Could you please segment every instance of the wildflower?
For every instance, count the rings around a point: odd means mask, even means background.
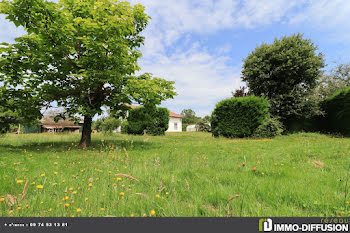
[[[341,214],[344,215],[345,213],[346,212],[342,211]]]
[[[64,180],[63,178],[62,183],[65,183],[65,179]]]
[[[43,185],[37,185],[36,188],[39,189],[43,189]]]
[[[117,177],[117,181],[121,181],[123,179],[121,177]]]
[[[9,214],[13,214],[13,210],[9,210]]]
[[[17,210],[21,210],[23,208],[19,206],[18,205]]]
[[[74,196],[76,193],[77,195],[77,191],[73,191]]]
[[[130,214],[130,217],[134,217],[134,214]]]
[[[33,185],[37,182],[33,182],[31,184]]]
[[[81,213],[81,208],[78,208],[76,211],[79,213],[80,211]]]
[[[252,170],[255,172],[257,170],[256,166],[255,168],[254,166]]]
[[[82,188],[80,187],[76,188],[79,190]]]
[[[100,179],[97,177],[96,180],[97,181]]]
[[[284,164],[281,164],[281,166],[284,166]]]
[[[241,165],[239,165],[238,168],[241,168]]]
[[[57,175],[58,173],[59,172],[55,171],[54,174]]]
[[[160,198],[160,195],[158,194],[157,193],[156,198]]]
[[[63,206],[68,207],[69,207],[69,205],[71,204],[67,203]]]
[[[45,202],[40,202],[40,204],[43,204]]]
[[[74,190],[72,189],[74,188],[69,188],[70,191]]]
[[[106,209],[102,208],[101,207],[101,211],[104,211]]]
[[[88,197],[86,197],[85,200],[86,202],[88,199]]]
[[[168,193],[170,192],[166,192],[166,195],[170,194]]]
[[[52,209],[52,208],[50,208],[49,210],[51,213]]]
[[[58,165],[58,162],[54,162],[54,165]]]
[[[264,172],[260,173],[263,175],[264,175]]]
[[[89,183],[88,186],[91,187],[92,187],[92,183]]]
[[[122,192],[121,191],[120,196],[124,196],[124,192]]]
[[[349,205],[349,201],[347,201],[346,204]]]
[[[22,183],[23,183],[23,180],[17,180],[16,183],[19,183],[17,184]]]
[[[6,199],[3,197],[2,197],[0,198],[0,202],[2,202]]]
[[[45,175],[45,173],[43,173],[39,176],[44,177]]]
[[[151,217],[152,216],[156,214],[155,210],[151,210],[150,215],[151,213]]]
[[[246,164],[246,162],[243,162],[243,166],[247,165]]]
[[[67,196],[65,196],[64,200],[68,200],[70,198]]]

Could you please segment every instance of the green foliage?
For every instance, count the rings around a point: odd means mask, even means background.
[[[338,92],[324,101],[322,102],[322,106],[326,114],[325,117],[325,125],[324,129],[329,132],[335,133],[339,133],[345,136],[350,136],[350,87],[345,88],[345,89]]]
[[[128,134],[128,121],[123,121],[121,124],[121,133],[124,134]]]
[[[310,39],[304,39],[300,33],[289,37],[284,37],[281,39],[275,39],[273,44],[263,44],[255,49],[244,61],[242,73],[242,80],[246,82],[253,95],[260,96],[264,96],[268,98],[270,102],[270,112],[275,116],[279,118],[283,123],[289,119],[306,114],[311,116],[319,114],[317,107],[305,108],[304,100],[308,99],[309,91],[313,89],[317,84],[316,79],[322,73],[320,69],[324,67],[324,61],[322,53],[316,54],[317,48]],[[305,104],[308,105],[313,104],[311,101]]]
[[[85,146],[89,145],[91,138],[91,123],[94,116],[102,113],[102,106],[109,107],[113,113],[123,114],[127,109],[123,103],[130,103],[134,101],[146,105],[156,105],[176,95],[174,91],[174,82],[154,77],[148,73],[137,76],[133,75],[140,69],[137,63],[142,54],[139,49],[145,40],[142,34],[148,23],[150,17],[146,15],[144,7],[138,4],[132,6],[127,2],[107,0],[96,1],[86,0],[60,0],[56,2],[41,0],[3,0],[0,6],[0,12],[6,15],[7,19],[16,25],[24,27],[28,34],[15,39],[15,44],[2,43],[0,50],[0,80],[6,93],[19,93],[17,98],[26,99],[30,97],[33,101],[33,106],[39,107],[48,106],[56,100],[58,107],[63,107],[70,118],[78,114],[84,116],[84,124],[81,144]],[[20,95],[22,91],[26,95]]]
[[[280,136],[282,134],[283,130],[283,126],[281,122],[274,118],[269,118],[263,122],[254,132],[253,137],[260,138],[272,138],[276,136]]]
[[[196,117],[196,112],[191,109],[186,109],[182,110],[181,114],[183,117],[182,123],[185,124],[189,125],[194,124],[196,124],[200,119],[200,117]]]
[[[216,107],[212,115],[212,121],[211,123],[213,136],[218,137],[218,136],[231,137],[248,137],[252,135],[258,126],[262,124],[269,116],[269,105],[268,101],[264,98],[253,96],[249,96],[247,97],[243,97],[227,99],[219,102]]]
[[[157,108],[137,107],[129,111],[129,115],[127,119],[128,123],[126,130],[128,134],[137,134],[141,135],[145,133],[145,132],[150,135],[156,136],[157,135],[164,135],[166,130],[168,129],[169,117],[169,111],[165,108]]]
[[[114,117],[110,116],[102,118],[100,118],[93,122],[92,127],[93,130],[97,130],[98,132],[111,133],[120,126],[121,126],[121,121],[118,119]]]

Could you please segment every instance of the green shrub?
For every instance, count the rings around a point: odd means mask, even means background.
[[[128,134],[128,122],[127,121],[123,121],[121,124],[121,133],[124,134]]]
[[[254,131],[253,137],[260,138],[273,138],[273,137],[281,135],[283,131],[283,125],[281,122],[274,118],[270,118],[266,120]]]
[[[269,118],[269,104],[267,99],[259,97],[253,96],[249,96],[247,97],[242,97],[227,99],[219,102],[216,106],[215,110],[213,111],[211,124],[212,128],[212,134],[216,137],[220,136],[229,137],[248,137],[252,135],[258,126],[262,124],[265,120]]]
[[[126,130],[128,134],[137,134],[141,135],[145,132],[150,135],[164,135],[166,130],[168,129],[169,117],[169,111],[165,108],[150,108],[150,109],[143,107],[139,107],[129,111],[128,122],[128,126],[127,124]]]
[[[322,107],[326,114],[325,115],[323,130],[332,133],[337,133],[341,134],[345,136],[350,136],[350,87],[348,87],[338,92],[329,98],[328,98],[322,102]]]

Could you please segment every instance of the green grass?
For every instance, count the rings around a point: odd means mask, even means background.
[[[330,137],[325,135],[304,133],[278,137],[272,140],[232,139],[216,139],[205,133],[173,133],[162,137],[114,135],[106,136],[99,134],[93,135],[93,147],[87,150],[78,149],[79,135],[69,134],[55,134],[6,135],[0,138],[0,205],[0,216],[131,216],[150,216],[151,210],[155,211],[155,216],[316,216],[349,216],[350,207],[346,203],[350,198],[346,188],[350,159],[350,139]],[[118,181],[116,175],[121,173],[131,175],[140,181],[139,183],[126,178]],[[16,196],[17,201],[13,206],[7,201],[6,194]],[[23,199],[21,195],[28,178],[29,182],[27,193]],[[229,202],[229,198],[237,194],[241,195]],[[36,185],[43,185],[43,189],[38,189]],[[141,193],[148,196],[143,196],[135,193]],[[82,212],[76,212],[79,207]],[[258,168],[254,173],[253,167]],[[16,182],[23,179],[22,183]],[[63,206],[68,203],[68,207]]]

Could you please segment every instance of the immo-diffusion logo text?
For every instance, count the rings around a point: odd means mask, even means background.
[[[270,232],[299,232],[297,231],[308,232],[318,231],[325,232],[348,232],[349,228],[348,221],[341,221],[324,223],[273,223],[272,219],[268,218],[263,218],[265,219],[259,219],[259,231]]]

